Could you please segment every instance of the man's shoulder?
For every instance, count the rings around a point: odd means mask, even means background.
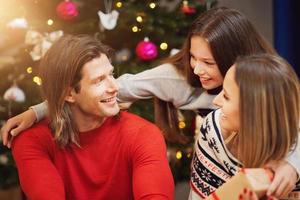
[[[40,140],[44,142],[49,142],[53,141],[53,138],[50,130],[48,124],[49,124],[48,120],[43,120],[35,124],[31,127],[21,132],[14,140],[16,142],[20,143],[33,141]]]
[[[12,142],[12,149],[13,155],[15,159],[19,160],[25,157],[33,159],[38,157],[47,155],[48,156],[54,155],[54,151],[56,147],[55,142],[51,133],[50,128],[49,130],[47,121],[44,120],[40,122],[35,124],[30,128],[24,131],[17,136]]]
[[[36,123],[31,127],[23,131],[22,133],[32,134],[36,134],[37,132],[45,134],[49,134],[50,133],[51,135],[51,130],[49,128],[49,121],[46,119],[45,119],[41,121]]]

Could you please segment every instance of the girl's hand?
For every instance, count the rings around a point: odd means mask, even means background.
[[[285,197],[295,188],[297,180],[297,173],[294,167],[289,164],[289,163],[285,161],[282,161],[278,162],[271,162],[266,166],[270,168],[275,172],[273,180],[267,192],[267,196],[274,196],[278,198],[282,198]]]
[[[1,129],[1,134],[3,142],[3,145],[8,147],[9,148],[11,147],[11,143],[13,139],[13,137],[17,136],[20,132],[32,126],[36,120],[36,116],[33,110],[31,109],[28,110],[16,116],[9,119]]]

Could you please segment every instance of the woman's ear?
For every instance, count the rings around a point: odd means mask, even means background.
[[[70,103],[74,103],[75,101],[75,95],[76,93],[74,89],[75,88],[69,87],[68,90],[66,97],[65,96],[65,101]]]

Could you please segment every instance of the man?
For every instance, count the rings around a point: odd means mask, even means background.
[[[98,41],[88,36],[63,36],[50,48],[41,62],[42,93],[48,103],[49,113],[49,119],[35,125],[16,138],[12,144],[12,149],[19,173],[21,187],[29,199],[85,199],[109,199],[113,200],[124,199],[173,199],[174,184],[166,156],[166,147],[161,133],[154,125],[130,113],[120,112],[116,99],[118,87],[113,76],[113,67],[108,59],[109,49]]]

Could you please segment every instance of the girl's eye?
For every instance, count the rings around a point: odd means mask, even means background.
[[[209,62],[205,62],[207,65],[212,66],[210,65],[215,65],[215,63]]]

